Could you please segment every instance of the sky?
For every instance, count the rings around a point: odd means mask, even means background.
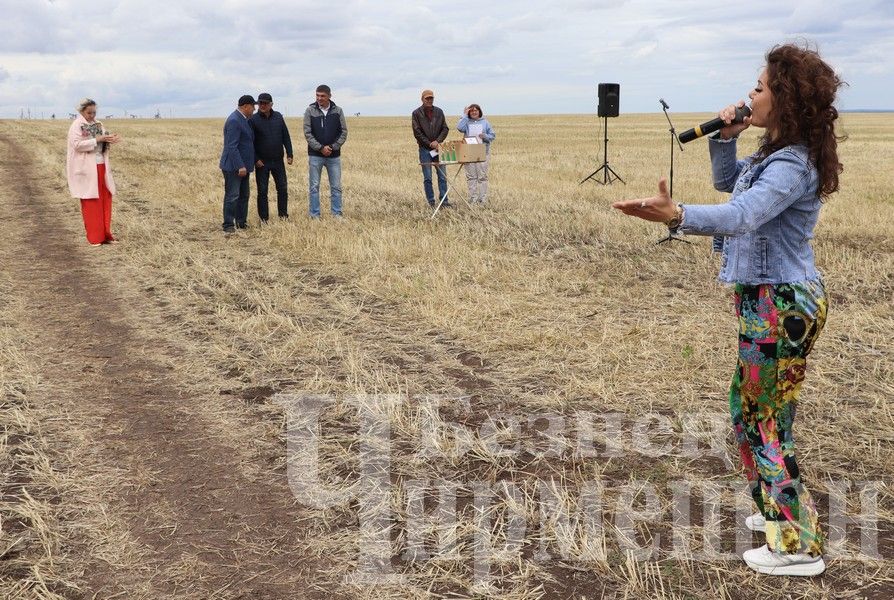
[[[190,0],[184,3],[149,0],[0,0],[0,118],[68,116],[82,96],[96,99],[100,116],[212,117],[228,115],[242,94],[272,93],[275,108],[288,116],[301,116],[320,82],[332,87],[332,100],[351,115],[407,115],[418,105],[422,88],[435,90],[435,103],[453,116],[469,103],[478,102],[486,114],[595,114],[598,82],[619,83],[621,113],[659,112],[662,97],[674,112],[712,112],[747,95],[761,71],[766,51],[776,43],[811,43],[849,85],[842,90],[838,105],[843,110],[894,109],[894,2],[890,0],[827,1],[813,0],[696,1],[594,0],[441,2],[404,0]]]

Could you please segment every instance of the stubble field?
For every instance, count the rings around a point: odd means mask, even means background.
[[[77,200],[69,199],[64,179],[65,121],[0,121],[0,214],[8,233],[0,242],[0,423],[0,592],[15,598],[411,598],[442,597],[557,598],[890,598],[894,593],[894,500],[890,454],[894,447],[894,231],[892,190],[894,115],[845,114],[842,189],[823,206],[814,247],[830,293],[830,319],[811,357],[796,424],[799,461],[829,537],[828,571],[812,581],[754,576],[733,554],[763,542],[745,531],[739,517],[750,513],[726,420],[726,390],[735,362],[735,322],[728,290],[714,281],[719,262],[707,238],[656,246],[663,229],[612,211],[613,200],[652,195],[669,166],[667,123],[661,113],[609,119],[609,161],[627,184],[577,183],[601,164],[602,137],[596,116],[489,117],[495,130],[488,205],[473,208],[453,193],[454,208],[429,218],[408,118],[348,117],[349,137],[343,153],[344,222],[328,217],[328,190],[324,183],[322,220],[307,219],[307,172],[300,118],[288,118],[297,157],[289,172],[291,220],[259,226],[252,193],[248,231],[227,238],[221,231],[222,176],[217,168],[223,120],[108,121],[125,140],[111,154],[118,188],[112,222],[122,244],[91,249],[84,239]],[[699,139],[675,155],[674,197],[683,202],[723,202],[726,195],[713,191],[705,141]],[[673,115],[680,130],[709,115]],[[757,147],[757,132],[746,131],[739,154]]]

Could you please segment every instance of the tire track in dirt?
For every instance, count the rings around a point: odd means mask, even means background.
[[[360,309],[357,319],[362,321],[350,333],[361,347],[379,348],[378,361],[391,366],[403,373],[419,376],[435,381],[442,379],[448,386],[445,390],[432,389],[427,391],[434,393],[448,391],[451,386],[463,396],[471,397],[476,409],[484,410],[486,406],[497,411],[516,404],[513,400],[530,391],[526,383],[504,372],[501,365],[485,358],[462,341],[411,316],[400,306],[353,286],[337,277],[323,273],[308,263],[296,269],[299,276],[294,280],[298,296],[318,301],[323,315],[326,307],[339,300],[347,300]]]
[[[42,380],[34,395],[36,404],[58,407],[59,419],[90,440],[91,451],[70,457],[72,463],[58,466],[97,480],[97,489],[107,489],[103,507],[83,506],[83,510],[107,512],[142,557],[138,564],[122,565],[98,539],[70,539],[63,543],[89,550],[83,558],[83,597],[178,598],[247,598],[323,597],[314,585],[316,562],[306,555],[301,509],[296,507],[283,474],[251,478],[240,465],[239,433],[225,438],[208,426],[214,415],[202,414],[202,398],[183,397],[174,376],[157,357],[166,351],[164,341],[151,340],[139,330],[139,307],[125,302],[103,253],[113,251],[110,247],[92,248],[83,242],[79,222],[71,223],[39,187],[39,174],[29,167],[26,149],[8,137],[0,137],[0,168],[3,197],[0,212],[8,233],[0,243],[0,256],[17,290],[34,309],[22,327],[29,331],[32,347],[25,350],[39,357]],[[72,452],[74,433],[60,427],[51,429],[61,437],[47,441],[63,455]],[[62,498],[61,502],[84,503],[81,499]]]

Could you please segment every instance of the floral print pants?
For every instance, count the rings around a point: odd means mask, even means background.
[[[766,520],[766,537],[770,550],[779,553],[807,553],[816,557],[822,553],[823,537],[811,496],[803,485],[796,460],[792,430],[798,397],[806,368],[806,358],[826,322],[827,304],[822,279],[807,282],[735,286],[734,298],[739,324],[739,357],[729,394],[730,410],[738,445],[754,501]]]

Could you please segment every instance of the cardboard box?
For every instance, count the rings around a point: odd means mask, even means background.
[[[486,146],[484,143],[470,144],[465,142],[465,140],[460,140],[456,151],[457,161],[461,163],[482,162],[486,161]]]
[[[486,160],[486,147],[484,143],[472,144],[466,143],[464,139],[446,141],[441,144],[441,151],[440,156],[441,162],[456,162],[463,163],[482,162]]]

